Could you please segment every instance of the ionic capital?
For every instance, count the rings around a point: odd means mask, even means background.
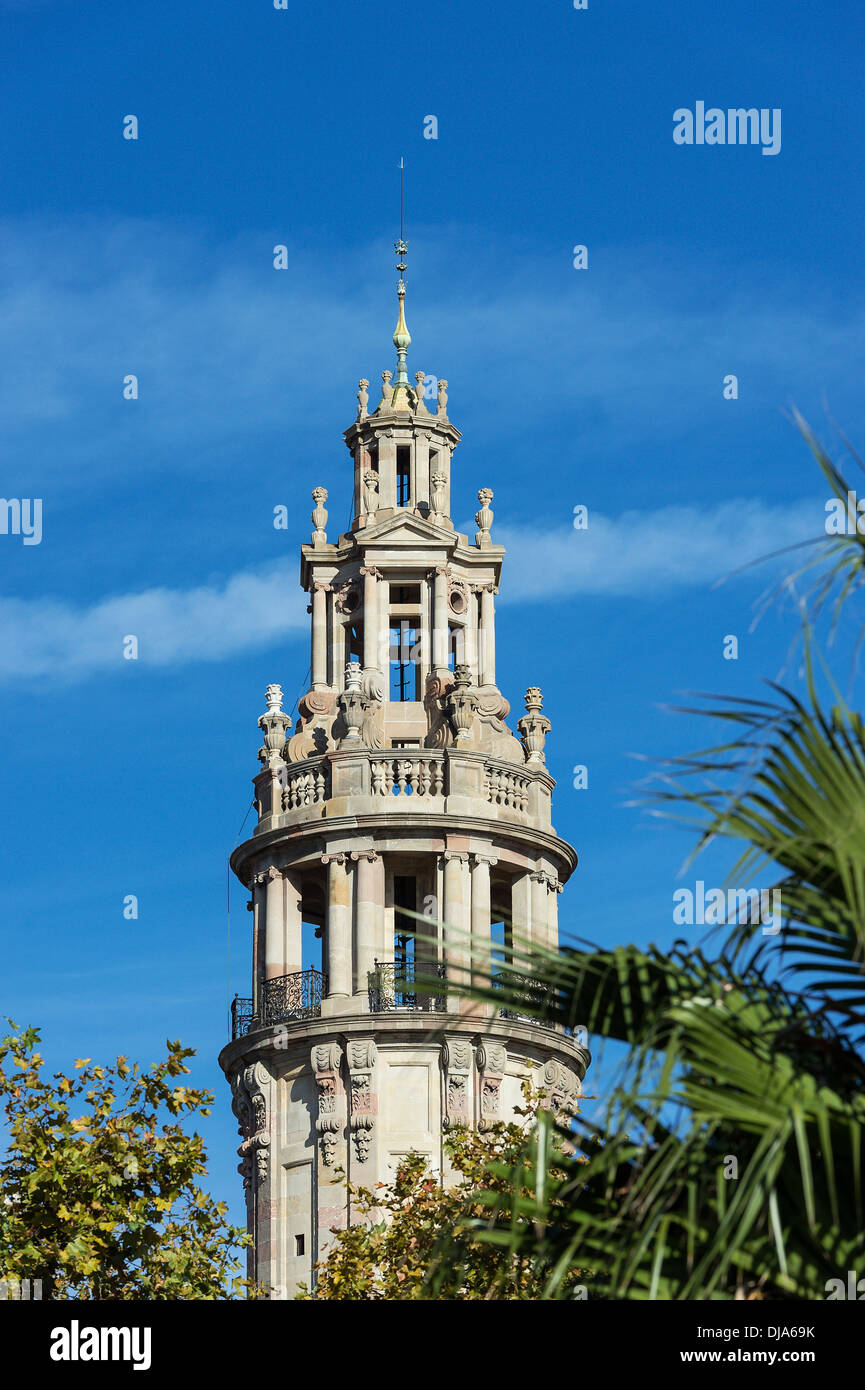
[[[536,870],[530,874],[531,881],[542,883],[546,885],[549,891],[562,892],[562,887],[556,875],[544,870]]]
[[[366,859],[371,863],[378,863],[381,859],[380,855],[376,850],[368,849],[370,850],[352,851],[350,856],[352,861],[356,862],[362,859]]]
[[[331,854],[321,854],[321,860],[322,864],[327,865],[332,862],[343,865],[347,862],[348,856],[344,851]]]
[[[282,871],[271,865],[267,869],[259,871],[254,877],[254,883],[261,886],[282,877]]]

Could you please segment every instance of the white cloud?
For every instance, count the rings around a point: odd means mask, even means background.
[[[73,680],[120,667],[123,637],[131,633],[139,639],[139,658],[146,666],[167,667],[227,659],[238,652],[264,648],[289,634],[307,631],[306,598],[298,589],[294,564],[283,560],[266,568],[242,571],[222,583],[183,589],[160,588],[107,598],[87,607],[53,599],[0,599],[0,682],[46,677]],[[748,561],[820,533],[823,516],[819,501],[782,508],[746,500],[725,502],[710,509],[670,507],[650,512],[627,512],[614,519],[591,513],[588,529],[544,531],[530,527],[498,528],[494,538],[509,547],[503,577],[503,599],[522,603],[568,594],[651,599],[685,587],[707,587]]]
[[[141,664],[160,667],[223,659],[241,651],[260,648],[306,625],[305,598],[297,587],[295,566],[282,561],[263,570],[239,572],[223,583],[185,589],[156,588],[139,593],[110,597],[86,607],[54,599],[0,599],[0,681],[47,676],[68,681],[119,667],[124,660],[121,643],[128,634],[137,637]]]
[[[650,512],[629,511],[614,519],[590,512],[587,530],[496,527],[493,537],[509,549],[503,572],[502,597],[520,601],[566,593],[628,597],[656,597],[678,587],[702,585],[706,588],[742,566],[778,550],[822,534],[825,517],[821,501],[801,502],[789,507],[768,506],[757,500],[733,500],[708,508],[670,506]]]

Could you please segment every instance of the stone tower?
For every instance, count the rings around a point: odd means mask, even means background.
[[[398,242],[397,373],[383,371],[381,399],[368,411],[368,380],[359,381],[356,418],[343,435],[354,466],[351,529],[329,542],[325,489],[313,489],[312,542],[301,547],[301,582],[311,599],[311,674],[293,731],[277,684],[267,688],[255,792],[258,821],[252,836],[232,854],[232,869],[251,894],[252,994],[232,1007],[232,1040],[220,1053],[243,1138],[239,1151],[254,1244],[249,1273],[289,1298],[327,1248],[331,1230],[353,1219],[338,1167],[366,1187],[389,1177],[399,1156],[418,1150],[448,1179],[442,1139],[450,1125],[489,1126],[512,1115],[526,1077],[545,1088],[554,1106],[578,1092],[590,1055],[570,1036],[513,1011],[467,1001],[453,989],[466,980],[490,981],[503,959],[519,965],[520,942],[557,945],[557,896],[576,865],[576,853],[551,827],[552,778],[545,765],[544,742],[550,728],[537,687],[528,688],[517,737],[508,725],[509,705],[496,684],[494,605],[505,551],[492,540],[491,490],[480,489],[474,540],[456,531],[451,516],[451,464],[461,434],[449,420],[447,381],[407,375],[404,242]],[[414,988],[419,977],[436,980],[437,993]]]

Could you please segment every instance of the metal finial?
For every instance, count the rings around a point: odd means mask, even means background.
[[[400,275],[398,286],[399,314],[393,341],[397,351],[398,362],[396,379],[394,383],[394,401],[400,388],[410,389],[407,373],[407,352],[411,342],[411,338],[405,321],[404,306],[406,287],[402,276],[406,269],[405,256],[409,245],[404,239],[404,159],[400,158],[400,236],[398,241],[394,243],[394,249],[398,256],[397,269]]]

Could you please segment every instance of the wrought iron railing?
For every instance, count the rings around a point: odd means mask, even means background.
[[[252,1025],[253,1015],[253,1000],[249,998],[242,998],[236,994],[231,1005],[232,1041],[249,1032]]]
[[[444,992],[434,994],[416,987],[418,981],[436,979],[444,980],[446,976],[444,964],[409,959],[397,962],[375,962],[375,969],[368,973],[369,1003],[370,1013],[378,1013],[401,1009],[429,1012],[446,1012],[446,998]]]
[[[313,968],[263,981],[260,989],[258,1013],[253,1012],[253,1000],[236,997],[232,1004],[232,1039],[242,1036],[256,1027],[261,1027],[320,1015],[322,1001],[326,994],[328,978]]]
[[[491,976],[491,984],[494,989],[507,990],[510,997],[508,1005],[502,1007],[499,1012],[501,1018],[522,1021],[548,1028],[556,1027],[555,1023],[544,1016],[544,1012],[553,1003],[555,996],[549,985],[527,976],[507,972]],[[521,1008],[520,1004],[528,1005],[527,1009]]]

